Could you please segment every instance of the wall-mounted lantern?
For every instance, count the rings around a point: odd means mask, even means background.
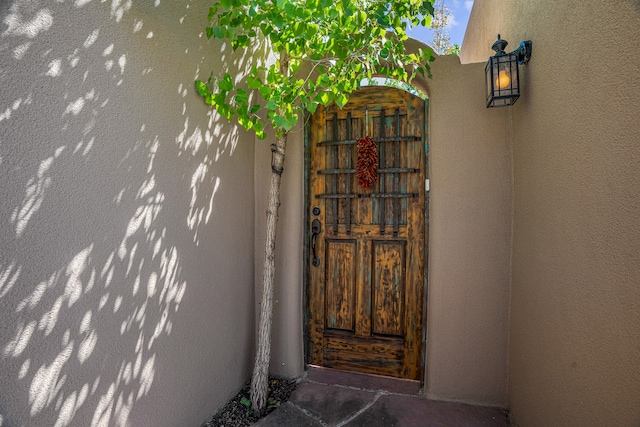
[[[487,63],[485,70],[487,96],[486,100],[487,108],[492,107],[508,106],[514,104],[520,95],[518,64],[525,64],[530,60],[532,49],[532,42],[529,40],[521,42],[519,47],[513,52],[507,53],[503,50],[509,42],[501,39],[498,33],[498,39],[493,43],[492,48],[496,53],[495,56],[490,57]]]

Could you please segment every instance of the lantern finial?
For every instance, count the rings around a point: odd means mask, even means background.
[[[498,33],[497,40],[492,44],[492,49],[496,52],[496,56],[502,55],[506,54],[504,50],[508,44],[509,43],[505,40],[501,39],[500,33],[499,35]]]

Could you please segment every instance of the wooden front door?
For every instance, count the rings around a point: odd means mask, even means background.
[[[310,239],[308,289],[308,363],[334,368],[418,380],[422,374],[421,358],[426,240],[426,203],[425,180],[427,173],[425,122],[426,107],[425,101],[404,91],[385,87],[367,87],[354,93],[342,110],[335,105],[325,108],[320,107],[309,121],[309,233]],[[376,183],[370,188],[361,187],[357,180],[358,139],[369,135],[376,143],[379,160]]]

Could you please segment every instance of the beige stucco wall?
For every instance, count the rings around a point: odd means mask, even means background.
[[[254,322],[253,263],[254,216],[253,137],[214,117],[193,90],[193,80],[219,70],[222,57],[230,59],[229,50],[203,36],[209,1],[0,1],[0,422],[1,426],[89,425],[172,426],[199,425],[240,388],[251,372]]]
[[[429,138],[431,191],[430,196],[429,249],[426,394],[433,399],[454,400],[503,407],[507,402],[507,356],[512,198],[512,158],[508,118],[504,111],[484,109],[483,64],[461,65],[456,56],[445,56],[437,59],[432,65],[433,79],[427,82],[430,98]]]
[[[498,31],[515,48],[522,39],[533,40],[532,62],[523,67],[523,97],[510,109],[514,152],[514,224],[509,373],[509,398],[512,415],[518,426],[640,426],[640,134],[637,127],[640,108],[640,61],[634,53],[633,43],[640,37],[640,4],[636,1],[583,2],[579,4],[553,1],[511,2],[476,0],[461,54],[466,61],[485,61]]]

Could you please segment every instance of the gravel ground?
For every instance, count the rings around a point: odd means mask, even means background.
[[[212,417],[203,427],[241,427],[250,426],[259,420],[254,416],[250,406],[249,393],[250,385],[248,382],[243,389],[229,402]],[[292,380],[273,378],[269,378],[269,386],[267,406],[265,416],[288,400],[288,399],[297,386],[298,380]]]

